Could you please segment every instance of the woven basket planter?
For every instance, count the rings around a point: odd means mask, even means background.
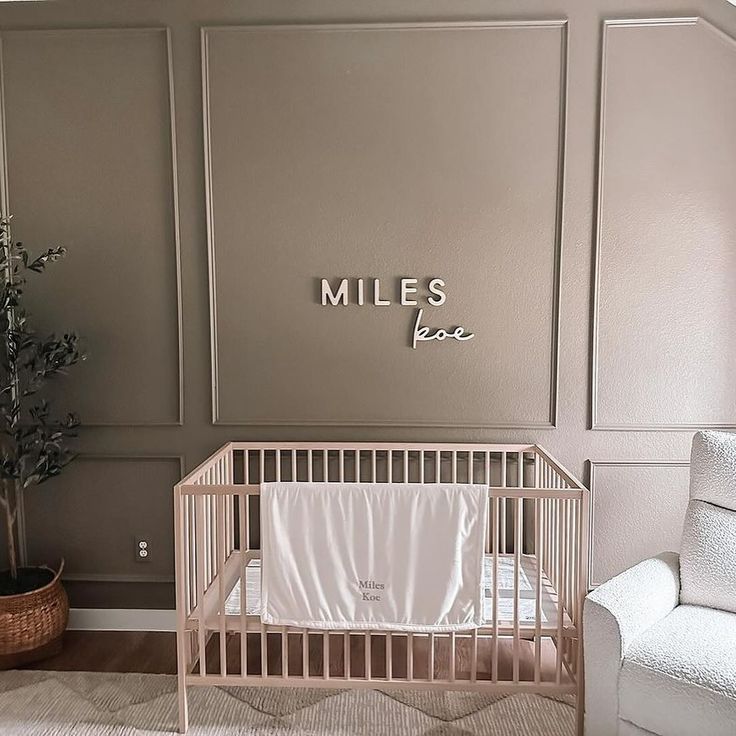
[[[30,592],[8,596],[0,596],[0,669],[9,669],[56,654],[61,650],[62,636],[68,623],[69,605],[67,595],[61,583],[61,576],[64,565],[63,560],[52,580],[44,586]]]

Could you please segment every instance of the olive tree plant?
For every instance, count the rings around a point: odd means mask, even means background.
[[[0,509],[4,514],[9,570],[0,577],[0,595],[19,593],[37,587],[37,578],[32,569],[20,569],[16,529],[20,494],[28,487],[39,484],[57,475],[74,457],[67,444],[67,439],[74,434],[80,420],[72,412],[58,418],[53,415],[45,387],[46,382],[85,358],[77,335],[73,332],[57,335],[40,336],[30,325],[24,304],[24,289],[28,275],[42,274],[48,265],[64,257],[66,250],[62,247],[51,248],[33,258],[20,242],[13,242],[9,217],[1,217],[0,222],[0,394]]]

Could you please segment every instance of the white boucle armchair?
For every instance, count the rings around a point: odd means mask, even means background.
[[[640,563],[590,592],[584,604],[585,716],[585,736],[628,736],[650,734],[661,736],[736,736],[736,434],[702,431],[694,436],[691,457],[690,498],[684,528],[680,554],[666,553]]]

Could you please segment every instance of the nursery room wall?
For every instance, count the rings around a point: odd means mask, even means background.
[[[352,3],[334,1],[81,0],[49,3],[3,3],[0,12],[2,55],[3,208],[14,214],[15,235],[32,250],[63,243],[69,256],[32,291],[33,314],[42,330],[73,325],[86,339],[90,359],[55,388],[56,402],[81,414],[80,456],[65,474],[26,494],[21,526],[30,560],[66,559],[66,578],[74,607],[173,608],[172,485],[227,440],[537,441],[593,486],[591,585],[677,542],[687,497],[688,449],[695,428],[736,428],[736,248],[736,89],[736,9],[723,0],[452,0]],[[416,340],[460,325],[468,339]],[[135,540],[150,543],[149,560],[136,562]]]

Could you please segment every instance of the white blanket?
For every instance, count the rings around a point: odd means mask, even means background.
[[[359,629],[421,631],[455,631],[475,628],[483,623],[483,562],[485,529],[487,525],[488,490],[486,486],[466,484],[265,483],[261,485],[262,606],[261,617],[264,623],[326,629]]]

